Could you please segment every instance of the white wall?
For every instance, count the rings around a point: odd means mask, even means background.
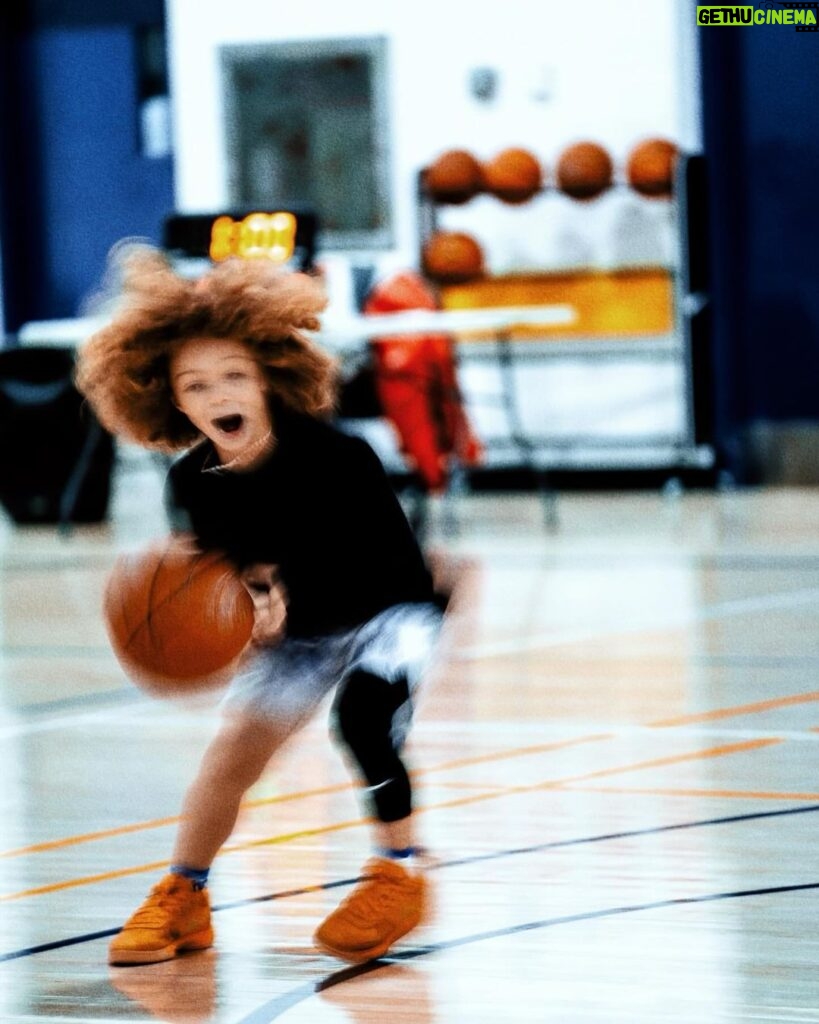
[[[683,0],[513,0],[480,6],[460,0],[345,0],[318,0],[304,5],[242,0],[216,4],[206,0],[169,0],[172,89],[174,100],[177,206],[184,211],[215,210],[227,203],[227,178],[218,50],[221,45],[381,35],[389,38],[391,148],[397,249],[381,265],[412,265],[416,258],[417,235],[414,198],[416,172],[447,147],[468,148],[484,159],[510,144],[530,148],[551,168],[564,146],[581,138],[598,139],[620,163],[636,140],[656,133],[690,144],[692,134],[689,103],[680,100],[681,88],[690,89],[691,65],[680,10],[690,6]],[[492,271],[518,267],[616,263],[632,261],[670,258],[668,209],[621,192],[584,207],[552,194],[521,210],[481,199],[462,209],[446,211],[446,223],[475,233],[484,244]],[[469,95],[468,74],[477,66],[497,69],[500,85],[495,101],[483,104]]]
[[[621,169],[632,146],[646,136],[663,135],[691,151],[699,150],[695,32],[691,0],[510,0],[482,5],[462,0],[317,0],[303,4],[255,0],[168,0],[178,209],[189,212],[215,210],[228,203],[226,149],[222,117],[219,48],[226,45],[381,36],[388,38],[389,114],[396,246],[388,253],[369,254],[380,273],[417,264],[416,173],[446,148],[465,148],[486,159],[508,145],[530,148],[551,171],[565,146],[586,138],[603,143]],[[623,187],[589,204],[579,204],[551,191],[522,207],[508,207],[486,196],[441,212],[443,225],[471,232],[483,243],[490,271],[640,264],[673,264],[678,253],[670,204],[645,200]],[[563,439],[588,432],[607,433],[626,443],[625,465],[673,462],[676,454],[652,453],[636,444],[640,436],[686,436],[686,396],[682,361],[673,359],[665,363],[603,362],[564,367],[553,360],[528,371],[520,393],[528,411],[526,429]],[[482,103],[469,94],[469,73],[480,66],[497,70],[499,88],[494,102]],[[472,389],[469,367],[462,369],[466,397],[473,416],[488,437],[506,428],[482,419],[489,415],[472,393],[487,390],[481,378]],[[362,256],[324,256],[330,279],[344,280],[346,264]],[[331,290],[331,311],[349,303],[349,287]]]

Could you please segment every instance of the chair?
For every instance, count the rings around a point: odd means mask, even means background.
[[[106,518],[114,453],[113,439],[101,427],[73,383],[74,355],[70,349],[32,346],[0,349],[0,501],[17,524],[57,524],[65,528],[71,523],[98,523]]]

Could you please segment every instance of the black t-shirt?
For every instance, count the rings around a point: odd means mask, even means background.
[[[361,624],[385,609],[399,603],[435,601],[431,578],[411,529],[378,458],[366,442],[313,418],[279,410],[275,414],[276,449],[263,463],[250,471],[202,471],[219,463],[210,441],[195,447],[170,468],[168,496],[176,522],[192,530],[204,548],[222,550],[240,569],[256,562],[276,564],[288,596],[287,635],[316,636]]]

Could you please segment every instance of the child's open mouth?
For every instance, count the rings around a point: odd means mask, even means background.
[[[243,417],[239,414],[235,414],[219,417],[213,420],[214,425],[222,432],[228,434],[235,434],[240,430],[243,424]]]

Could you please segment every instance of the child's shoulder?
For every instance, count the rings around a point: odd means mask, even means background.
[[[300,476],[305,467],[309,467],[319,476],[348,475],[352,472],[370,475],[379,472],[381,464],[372,448],[364,439],[345,432],[329,422],[305,415],[286,412],[277,417],[275,429],[279,436],[278,455],[260,467],[259,472],[265,478],[271,473],[289,473],[296,469]],[[169,472],[170,485],[178,494],[197,489],[203,478],[203,470],[215,458],[211,444],[203,442],[183,454],[172,463]]]
[[[169,474],[172,479],[181,479],[193,473],[198,473],[206,462],[210,447],[207,442],[202,442],[191,448],[175,458],[169,469]]]
[[[346,432],[329,422],[308,417],[299,417],[298,429],[293,434],[289,431],[282,436],[282,452],[287,451],[286,462],[293,467],[303,480],[304,468],[309,468],[314,479],[323,481],[329,486],[352,487],[361,490],[383,487],[386,474],[377,454],[365,439]]]
[[[197,482],[202,479],[202,471],[208,458],[209,447],[206,441],[188,450],[172,462],[167,472],[167,482],[173,494],[178,498],[195,491]]]
[[[375,456],[369,444],[363,439],[345,432],[331,422],[307,416],[299,415],[288,418],[287,424],[282,424],[282,443],[294,450],[310,451],[314,455],[324,454],[327,458],[359,461]]]

